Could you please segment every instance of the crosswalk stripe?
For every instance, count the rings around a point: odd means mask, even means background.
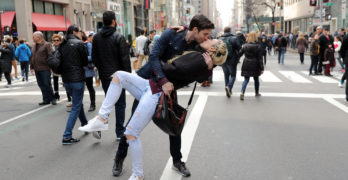
[[[271,72],[269,71],[264,71],[264,72],[260,77],[261,81],[264,82],[282,82],[282,80],[281,80]]]
[[[310,77],[315,79],[320,82],[325,83],[338,83],[338,81],[330,77],[324,76],[310,76]],[[302,73],[308,75],[308,72],[306,71],[301,71]]]
[[[293,82],[298,83],[311,83],[313,82],[309,80],[300,75],[293,71],[279,71],[283,76],[287,78]]]

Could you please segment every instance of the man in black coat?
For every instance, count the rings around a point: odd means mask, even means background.
[[[92,60],[97,68],[99,73],[100,78],[102,83],[102,87],[106,95],[111,79],[111,75],[117,71],[121,70],[124,71],[131,72],[130,58],[129,53],[129,48],[124,37],[120,33],[116,32],[116,28],[117,24],[116,22],[115,13],[111,11],[107,11],[103,13],[103,19],[104,27],[94,37],[92,47]],[[120,140],[120,138],[123,134],[125,128],[124,127],[126,100],[125,92],[124,89],[118,101],[115,106],[116,116],[116,132],[117,140]]]
[[[327,49],[329,44],[331,44],[333,48],[334,46],[333,41],[334,43],[334,38],[330,35],[329,34],[329,30],[326,28],[325,27],[322,33],[319,38],[320,51],[319,58],[318,73],[321,74],[322,74],[322,68],[324,59],[324,55],[325,49]]]
[[[340,54],[343,59],[343,63],[345,64],[345,71],[340,81],[340,84],[344,85],[343,84],[346,79],[347,79],[348,75],[348,35],[345,35],[343,40],[342,45],[340,49]],[[348,83],[346,83],[346,90],[345,88],[346,96],[346,100],[348,103]]]

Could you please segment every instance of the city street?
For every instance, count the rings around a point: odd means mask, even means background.
[[[268,57],[265,73],[260,77],[260,89],[261,97],[255,97],[253,79],[249,83],[244,102],[239,99],[240,91],[243,79],[240,75],[241,64],[238,65],[238,77],[233,88],[233,95],[230,99],[225,96],[223,73],[220,67],[215,68],[213,76],[214,82],[210,87],[202,87],[198,86],[186,120],[185,128],[182,134],[182,149],[183,158],[192,174],[190,178],[183,178],[173,170],[169,150],[169,137],[151,122],[141,134],[143,149],[145,180],[178,180],[182,179],[203,180],[337,180],[348,179],[348,144],[345,140],[348,136],[348,105],[345,101],[345,89],[337,86],[341,74],[336,65],[334,77],[316,76],[308,76],[309,56],[305,56],[305,65],[300,64],[298,53],[286,53],[285,65],[278,65],[276,55]],[[81,123],[77,120],[73,136],[82,139],[78,144],[62,146],[62,136],[69,113],[66,106],[67,102],[64,87],[60,87],[61,101],[55,106],[50,105],[39,107],[38,103],[42,101],[41,94],[34,76],[30,76],[28,84],[17,79],[10,88],[5,88],[6,82],[4,77],[0,83],[0,153],[0,179],[9,180],[31,179],[40,180],[59,180],[63,179],[80,180],[99,180],[114,179],[127,180],[131,174],[131,162],[130,151],[124,163],[124,174],[120,177],[113,177],[111,169],[118,144],[115,133],[115,113],[111,114],[109,122],[110,130],[102,133],[102,139],[98,140],[77,130]],[[186,106],[193,87],[192,83],[189,88],[183,88],[178,92],[180,105]],[[89,96],[86,88],[84,100],[84,106],[88,119],[94,118],[98,111],[87,112],[89,105]],[[96,87],[97,95],[97,110],[105,97],[101,87]],[[129,118],[133,97],[127,94],[126,120]]]

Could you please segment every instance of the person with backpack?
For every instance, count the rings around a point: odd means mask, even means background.
[[[236,36],[232,35],[231,32],[231,28],[229,27],[225,27],[224,32],[224,34],[218,39],[220,39],[226,44],[228,52],[227,60],[226,61],[222,66],[222,67],[224,74],[226,97],[230,98],[232,94],[232,90],[234,83],[236,79],[237,69],[237,65],[239,62],[238,53],[241,48],[241,46]]]
[[[150,54],[152,48],[150,48],[151,45],[154,40],[154,36],[156,35],[156,31],[155,30],[151,30],[149,33],[148,39],[147,40],[144,46],[144,54],[148,59],[148,57]]]
[[[15,55],[18,59],[20,63],[21,67],[22,77],[22,81],[24,81],[28,82],[29,65],[29,61],[31,54],[31,52],[29,48],[25,43],[24,45],[24,41],[22,38],[19,42],[20,44],[17,48],[15,52]]]

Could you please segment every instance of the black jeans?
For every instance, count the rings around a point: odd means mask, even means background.
[[[125,119],[126,98],[125,94],[125,90],[123,89],[119,99],[115,105],[116,123],[116,127],[115,132],[117,136],[118,137],[122,137],[123,133],[124,133],[125,127],[123,126]],[[111,78],[109,79],[101,79],[102,85],[102,87],[106,96],[107,91],[112,79]]]
[[[323,63],[324,57],[324,53],[320,53],[318,63],[317,71],[318,73],[322,73]]]
[[[181,161],[182,156],[181,151],[181,136],[169,136],[170,146],[170,153],[173,159],[173,163]],[[116,156],[117,156],[121,158],[125,158],[127,156],[128,146],[127,140],[125,136],[122,136],[119,144],[118,149],[116,152]],[[132,115],[133,115],[138,105],[139,101],[138,101],[135,99],[133,103],[132,110]],[[131,118],[132,117],[130,117],[127,123],[128,124]]]
[[[23,79],[25,76],[25,80],[28,81],[29,66],[29,61],[21,61],[20,63],[22,74]]]
[[[59,76],[57,76],[53,75],[53,84],[54,88],[53,88],[55,92],[58,92],[59,90],[58,82],[59,80]]]
[[[299,53],[300,57],[300,62],[303,63],[304,63],[304,53]]]
[[[318,62],[319,58],[318,54],[317,56],[313,55],[309,56],[311,57],[311,64],[309,69],[309,73],[312,74],[312,70],[314,69],[314,73],[317,74],[318,71],[317,70]]]
[[[91,104],[89,105],[94,105],[95,107],[95,91],[93,85],[93,77],[89,77],[85,79],[86,85],[89,92],[90,98],[90,100]]]
[[[264,65],[266,65],[267,57],[267,53],[264,53],[263,56],[264,61]]]
[[[11,85],[11,79],[9,71],[8,73],[4,73],[4,75],[8,83],[8,85]]]

